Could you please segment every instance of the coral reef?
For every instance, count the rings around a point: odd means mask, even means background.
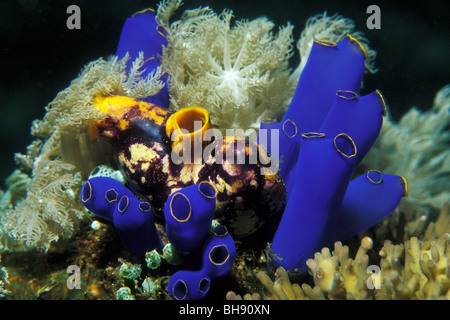
[[[70,237],[83,215],[76,197],[69,196],[78,193],[80,186],[79,171],[83,179],[95,167],[100,164],[112,164],[112,153],[109,146],[97,140],[90,140],[87,132],[90,125],[105,116],[92,107],[93,100],[99,95],[112,94],[142,98],[158,94],[163,86],[161,67],[145,74],[145,56],[138,53],[131,58],[128,54],[121,59],[114,57],[94,61],[85,66],[78,77],[46,107],[47,112],[44,118],[33,122],[31,133],[36,139],[28,148],[26,154],[16,154],[16,160],[22,171],[28,178],[35,181],[15,203],[5,205],[9,207],[1,217],[4,234],[14,235],[20,243],[43,250],[48,250],[50,244],[58,239]],[[174,47],[184,47],[180,42],[171,49],[170,46],[176,42],[176,38],[188,35],[192,43],[200,43],[203,39],[191,38],[202,33],[193,31],[208,27],[208,22],[216,22],[219,28],[224,27],[227,31],[229,57],[234,66],[237,55],[237,50],[241,51],[240,37],[245,37],[248,31],[263,26],[248,43],[240,58],[244,66],[253,65],[252,72],[261,67],[257,72],[265,80],[270,80],[270,89],[262,96],[267,103],[273,96],[274,101],[270,103],[273,112],[263,115],[263,112],[244,112],[256,117],[250,121],[258,128],[258,120],[270,115],[280,106],[287,105],[291,96],[285,88],[290,87],[295,90],[295,83],[289,86],[284,85],[288,82],[287,58],[291,55],[292,26],[285,26],[276,37],[269,34],[275,25],[266,19],[258,19],[253,22],[236,22],[236,27],[231,26],[231,12],[225,12],[219,16],[207,8],[186,12],[185,18],[170,25],[168,20],[175,10],[181,6],[181,1],[164,1],[159,5],[155,18],[161,26],[169,30],[169,44],[162,57],[162,66],[168,64],[168,57],[181,52]],[[362,40],[361,35],[352,31],[353,26],[350,20],[334,17],[318,16],[309,22],[300,42],[304,44],[310,41],[313,34],[317,38],[332,36],[331,40],[337,40],[346,32],[353,34],[357,39]],[[65,212],[65,218],[54,216],[55,212],[47,214],[42,213],[43,208],[39,203],[46,203],[47,197],[50,203],[57,204],[58,209]],[[65,191],[42,195],[37,189],[50,185],[49,176]],[[215,39],[216,47],[211,57],[217,62],[221,61],[225,49],[220,38]],[[180,73],[174,72],[172,79],[172,97],[179,86],[177,74],[193,71],[182,69]],[[198,51],[182,52],[182,59],[197,61]],[[270,55],[248,57],[249,62],[242,58],[254,49],[258,52],[267,51]],[[238,114],[233,112],[217,112],[217,119],[226,119],[225,114]],[[51,221],[65,220],[59,228]],[[226,36],[218,28],[216,35]],[[178,107],[185,107],[185,103],[177,103]],[[207,55],[209,50],[199,51]],[[302,61],[306,61],[306,56],[302,54]],[[209,74],[215,75],[214,71],[210,69]],[[284,112],[282,107],[275,112]],[[284,96],[277,98],[277,92]],[[238,119],[248,119],[247,115]],[[246,111],[255,109],[245,107]],[[276,72],[266,73],[269,69]],[[294,76],[294,83],[299,78]],[[270,59],[275,55],[278,59]],[[179,65],[174,62],[171,66]],[[283,86],[283,90],[276,89]],[[48,229],[50,236],[46,236]]]
[[[177,22],[170,23],[171,16],[182,4],[181,0],[163,0],[156,11],[148,9],[137,13],[126,20],[115,56],[96,60],[85,66],[77,78],[48,105],[43,119],[34,121],[30,132],[35,139],[24,154],[14,155],[19,168],[6,181],[7,190],[0,192],[0,236],[4,267],[0,266],[0,299],[106,299],[129,300],[226,298],[230,300],[397,299],[450,299],[450,217],[446,203],[450,200],[448,134],[450,86],[440,90],[430,111],[411,110],[397,123],[390,119],[384,98],[378,90],[364,96],[358,95],[365,72],[375,72],[375,53],[350,19],[322,14],[310,18],[296,45],[301,59],[293,71],[288,66],[294,50],[293,25],[278,27],[266,18],[234,21],[231,10],[217,14],[208,7],[185,11]],[[182,147],[181,160],[192,160],[189,149],[212,128],[259,129],[258,144],[243,138],[220,139],[212,144],[214,150],[233,151],[245,161],[265,147],[277,166],[268,168],[264,163],[239,166],[227,161],[206,164],[180,165],[170,164],[169,153]],[[66,284],[68,265],[81,267],[81,290],[71,290]],[[276,157],[276,129],[280,132],[280,157]],[[242,154],[235,150],[238,145],[244,147]],[[264,128],[270,137],[263,139]]]
[[[274,172],[263,174],[264,166],[259,162],[251,162],[251,154],[262,154],[258,145],[254,148],[246,141],[240,145],[237,137],[226,137],[221,148],[205,158],[204,136],[211,130],[209,113],[204,108],[194,107],[183,108],[172,114],[160,106],[117,95],[101,96],[95,99],[94,106],[107,116],[95,124],[95,135],[112,142],[117,157],[127,178],[127,186],[136,193],[147,197],[157,216],[164,214],[168,239],[179,252],[190,253],[204,240],[214,216],[202,219],[201,212],[210,212],[209,205],[200,201],[195,201],[199,211],[190,204],[190,187],[201,181],[207,181],[215,190],[214,200],[219,202],[216,214],[235,237],[245,237],[257,231],[263,223],[273,217],[278,221],[281,207],[273,204],[284,204],[284,183],[287,189],[288,204],[273,239],[272,249],[277,258],[276,263],[290,269],[306,269],[305,261],[326,242],[341,238],[333,234],[336,221],[348,218],[352,223],[341,222],[354,228],[347,228],[345,236],[350,237],[379,221],[393,210],[406,192],[406,182],[402,179],[399,188],[385,188],[396,192],[376,193],[395,202],[390,205],[369,211],[351,201],[345,204],[353,214],[339,213],[349,183],[355,169],[375,141],[380,130],[385,109],[384,99],[378,91],[363,97],[357,95],[362,80],[367,54],[363,45],[348,34],[338,43],[315,40],[291,102],[282,120],[282,134],[287,135],[290,141],[281,145],[285,163],[293,164],[281,172],[283,184]],[[128,249],[137,256],[144,256],[145,252],[159,248],[148,241],[157,231],[138,209],[143,204],[135,205],[136,213],[129,205],[134,197],[124,196],[118,201],[118,189],[110,189],[107,181],[97,191],[92,187],[95,177],[85,183],[81,192],[81,201],[86,203],[99,197],[101,207],[115,208],[113,215],[114,225]],[[165,32],[160,32],[153,11],[145,10],[134,15],[126,21],[119,41],[118,56],[127,54],[128,46],[132,56],[143,56],[149,62],[158,61],[158,53],[165,42]],[[218,71],[219,66],[210,55],[215,50],[212,44],[209,52],[209,60],[221,80],[215,91],[219,92],[224,85],[239,101],[238,93],[248,97],[251,93],[238,90],[243,87],[240,68],[249,59],[245,55],[247,40],[252,52],[259,52],[247,38],[231,67],[227,42],[231,16],[226,10],[222,16],[225,22],[224,68],[231,70]],[[245,154],[245,158],[230,170],[229,165],[221,159],[218,150],[226,150],[227,155],[231,147],[235,155]],[[183,287],[181,295],[174,289],[171,296],[197,298],[203,295],[189,295],[193,290]],[[186,277],[193,280],[192,287],[197,288],[196,283],[208,278],[189,273]],[[174,151],[181,146],[183,160],[180,164],[173,158]],[[195,144],[202,145],[203,162],[195,157]],[[284,130],[288,121],[297,129],[291,136]],[[369,188],[363,194],[363,199],[374,197],[374,190]],[[389,185],[390,179],[378,178],[374,184]],[[180,200],[179,194],[189,201],[187,206],[174,204]],[[359,209],[371,216],[355,220]],[[256,61],[277,62],[272,58],[258,57]],[[199,11],[203,17],[216,16],[209,11]],[[243,69],[263,68],[252,62]],[[232,184],[231,191],[223,190],[223,182]],[[107,216],[99,209],[95,214],[103,219]],[[203,195],[200,185],[192,190]],[[142,28],[152,29],[150,33],[140,33]],[[160,67],[156,64],[148,64],[150,70]],[[160,91],[156,100],[163,99],[164,92]],[[130,207],[128,214],[116,214],[116,209],[121,213]],[[186,221],[180,231],[175,225]],[[247,30],[247,35],[253,36],[256,31]],[[221,96],[224,101],[231,101],[231,97]],[[268,152],[273,156],[277,153],[271,148]],[[291,249],[292,245],[299,247],[294,253]],[[207,33],[203,30],[195,30],[202,35]],[[172,29],[169,34],[181,33]],[[127,233],[121,230],[127,224]],[[269,31],[260,25],[259,30]],[[240,181],[236,187],[237,175]],[[230,212],[235,216],[227,217]]]

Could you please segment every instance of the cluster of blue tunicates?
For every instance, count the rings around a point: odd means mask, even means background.
[[[279,155],[280,163],[280,173],[286,186],[287,204],[271,245],[272,253],[278,257],[275,263],[289,270],[300,269],[306,274],[307,267],[306,261],[314,256],[315,251],[336,241],[343,241],[376,224],[390,214],[398,205],[402,197],[407,195],[407,183],[405,177],[383,174],[376,170],[371,170],[356,179],[352,179],[356,169],[375,141],[382,127],[383,117],[386,113],[386,106],[384,98],[378,90],[364,96],[358,95],[364,71],[365,48],[355,39],[348,35],[337,43],[318,40],[314,41],[307,63],[300,77],[297,88],[288,109],[280,123],[274,120],[265,121],[261,124],[259,142],[266,147],[270,154]]]
[[[216,191],[212,185],[206,182],[201,183],[185,188],[172,194],[168,199],[165,206],[166,231],[168,238],[177,251],[187,255],[193,254],[200,249],[201,263],[196,270],[181,270],[175,273],[171,278],[168,285],[169,293],[175,300],[195,300],[202,299],[209,291],[211,280],[220,279],[229,274],[233,265],[236,253],[234,241],[224,226],[220,225],[216,226],[210,235],[211,226],[214,218]]]
[[[102,220],[113,224],[118,234],[125,246],[132,254],[140,257],[144,256],[146,252],[155,249],[162,249],[163,245],[156,228],[154,224],[154,217],[151,211],[151,205],[147,202],[138,200],[134,194],[121,183],[113,178],[105,177],[94,177],[86,181],[82,186],[80,193],[80,197],[84,206]]]
[[[215,229],[213,234],[209,236],[203,245],[201,251],[202,256],[201,267],[197,270],[182,270],[175,273],[171,278],[168,285],[169,293],[174,299],[181,300],[198,300],[203,298],[208,293],[211,281],[217,279],[221,279],[227,275],[231,270],[233,265],[236,252],[234,242],[227,230],[224,226],[219,225]]]
[[[223,278],[231,271],[235,257],[236,251],[234,242],[224,226],[218,225],[210,232],[214,216],[217,192],[213,185],[207,182],[201,182],[173,193],[167,200],[165,207],[166,233],[171,246],[185,257],[200,255],[199,261],[192,265],[199,265],[198,270],[180,270],[173,275],[169,282],[169,292],[173,298],[181,300],[186,299],[201,299],[207,294],[211,280]],[[84,206],[102,220],[113,224],[123,243],[130,253],[138,257],[146,257],[146,261],[150,259],[149,254],[163,251],[163,244],[155,225],[150,203],[138,200],[134,194],[121,183],[109,177],[94,177],[86,181],[81,188],[80,197]]]

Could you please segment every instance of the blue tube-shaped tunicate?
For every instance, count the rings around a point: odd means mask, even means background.
[[[335,99],[332,107],[321,127],[320,132],[324,133],[328,136],[334,136],[342,132],[344,132],[351,136],[354,141],[358,151],[356,158],[356,165],[358,165],[370,149],[378,136],[382,126],[383,116],[386,112],[386,108],[384,98],[378,90],[371,93],[365,96],[358,96],[355,92],[351,91],[338,90],[335,95]]]
[[[96,216],[109,222],[113,222],[113,212],[120,198],[125,195],[129,197],[134,197],[133,193],[117,180],[107,177],[94,177],[84,182],[80,191],[80,198],[83,205],[90,211],[96,215]]]
[[[156,15],[153,9],[148,9],[136,13],[131,17],[127,19],[123,27],[116,52],[116,56],[120,59],[124,57],[128,53],[130,58],[127,63],[127,69],[131,68],[132,64],[139,55],[139,52],[143,52],[145,64],[141,69],[145,71],[140,75],[143,78],[147,77],[150,73],[155,71],[159,65],[159,56],[161,56],[163,48],[168,43],[166,38],[168,33],[165,27],[157,24]],[[161,79],[165,84],[158,94],[144,98],[145,101],[167,108],[169,103],[169,98],[167,84],[167,75],[164,75]]]
[[[336,241],[343,241],[371,227],[385,218],[395,210],[399,204],[402,197],[407,196],[407,182],[405,178],[401,176],[383,174],[376,170],[372,170],[355,179],[350,183],[343,201],[340,211],[339,219],[333,229],[329,231],[328,245]]]
[[[170,279],[168,285],[168,291],[170,295],[173,299],[180,300],[198,300],[202,299],[206,296],[209,291],[210,285],[210,278],[203,270],[195,271],[181,270],[173,274]]]
[[[140,201],[134,197],[123,196],[119,201],[113,213],[113,222],[116,230],[124,245],[130,253],[138,257],[143,257],[146,252],[156,249],[158,250],[162,249],[163,245],[156,228],[154,224],[154,219],[149,203]]]
[[[294,169],[300,150],[300,135],[296,123],[289,119],[285,120],[281,123],[271,119],[264,119],[261,123],[258,137],[258,141],[270,154],[272,160],[278,162],[279,172],[286,187],[286,197],[289,198],[290,193],[293,189],[294,181],[293,177]]]
[[[326,231],[336,222],[338,212],[355,167],[355,157],[357,150],[352,138],[345,134],[340,134],[333,138],[328,138],[322,133],[307,133],[302,134],[300,155],[296,167],[295,179],[296,183],[288,202],[270,248],[277,258],[274,262],[288,270],[297,269],[306,270],[306,261],[314,255],[315,251],[319,249]]]
[[[204,181],[175,192],[166,200],[164,211],[166,226],[166,231],[168,239],[178,252],[189,253],[200,247],[207,237],[214,217],[217,191],[213,185],[208,182]]]
[[[366,52],[360,43],[355,39],[349,35],[337,43],[315,39],[307,62],[300,77],[297,87],[290,105],[284,116],[283,120],[289,119],[295,123],[299,129],[300,133],[311,132],[318,132],[333,103],[337,90],[349,90],[358,93],[364,73],[364,60],[366,56]]]
[[[147,9],[136,13],[125,21],[121,34],[116,52],[117,58],[122,58],[126,55],[127,51],[132,60],[138,57],[140,50],[144,53],[145,60],[153,57],[158,58],[156,57],[162,53],[162,47],[167,44],[167,30],[162,26],[158,25],[156,19],[156,15],[153,9]]]
[[[212,279],[222,278],[230,273],[234,263],[236,254],[236,248],[233,240],[226,227],[219,225],[214,230],[213,234],[209,236],[202,249],[203,260],[202,261],[202,270]]]

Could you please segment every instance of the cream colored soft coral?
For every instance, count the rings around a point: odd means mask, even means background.
[[[273,34],[274,23],[263,17],[250,21],[232,21],[232,11],[226,10],[219,15],[207,7],[184,12],[180,20],[173,23],[169,31],[169,43],[163,54],[162,66],[171,76],[171,85],[170,89],[172,108],[177,109],[192,105],[204,107],[210,111],[212,124],[220,129],[235,128],[258,128],[261,119],[285,110],[295,88],[289,84],[288,60],[292,53],[292,31],[293,27],[289,24],[279,29],[277,34]]]
[[[289,69],[289,60],[293,53],[293,26],[288,23],[274,32],[275,24],[263,16],[251,21],[243,20],[233,21],[232,10],[224,10],[221,14],[217,14],[207,7],[184,11],[180,20],[171,23],[169,30],[168,44],[163,52],[162,65],[164,69],[171,76],[170,83],[171,107],[176,110],[193,105],[204,107],[210,112],[212,124],[219,129],[238,128],[245,130],[250,128],[258,129],[262,119],[279,117],[286,111],[294,92],[300,75],[307,60],[314,39],[322,39],[339,42],[346,34],[350,34],[361,42],[368,53],[366,64],[367,70],[374,71],[373,63],[376,53],[368,47],[367,41],[360,32],[354,32],[354,22],[337,15],[329,16],[322,14],[310,18],[297,44],[301,59],[294,72]],[[178,0],[166,0],[160,5],[161,11],[159,20],[168,27],[168,16],[182,4]]]
[[[376,299],[427,299],[450,298],[450,276],[449,245],[450,235],[446,233],[438,239],[433,241],[426,241],[420,240],[414,237],[402,244],[396,245],[387,242],[379,253],[383,258],[381,262],[381,276],[382,288],[376,294]],[[404,258],[404,264],[401,263],[402,258]]]
[[[265,300],[323,300],[325,297],[319,287],[312,288],[309,284],[302,284],[302,286],[296,283],[292,284],[286,271],[283,267],[278,267],[275,272],[275,281],[272,281],[270,277],[263,271],[258,272],[256,276],[263,286],[262,298]],[[261,300],[261,295],[257,293],[249,294],[245,294],[243,297],[231,291],[226,294],[226,300]]]
[[[47,105],[45,118],[33,121],[31,134],[36,138],[27,149],[27,154],[15,154],[15,160],[29,176],[30,180],[24,198],[7,205],[7,209],[1,217],[0,223],[8,235],[29,247],[33,246],[43,251],[47,251],[51,243],[71,236],[84,216],[83,207],[78,199],[81,177],[87,178],[87,174],[98,165],[112,163],[112,149],[107,143],[90,138],[88,130],[89,126],[105,116],[91,106],[96,96],[111,94],[139,97],[157,93],[163,85],[159,79],[162,71],[158,68],[147,77],[142,79],[143,56],[141,53],[133,62],[129,72],[125,69],[128,56],[119,60],[115,57],[106,60],[98,59],[85,66],[78,77],[72,81],[69,87],[59,93],[54,100]]]

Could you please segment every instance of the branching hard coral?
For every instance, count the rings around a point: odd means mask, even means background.
[[[267,300],[312,300],[335,299],[366,299],[371,297],[373,293],[367,286],[366,282],[369,277],[367,270],[369,258],[366,252],[372,248],[372,240],[368,237],[363,239],[354,259],[350,258],[348,246],[343,246],[341,242],[336,242],[334,248],[336,249],[332,252],[327,248],[323,248],[321,252],[316,253],[314,259],[309,259],[307,263],[309,268],[309,272],[313,277],[315,286],[312,287],[306,283],[300,285],[296,283],[292,284],[287,273],[284,268],[278,267],[275,273],[275,281],[272,281],[268,275],[262,271],[257,274],[257,278],[262,284],[264,288],[262,297]],[[241,297],[230,291],[227,295],[227,299],[238,299]],[[243,299],[252,299],[259,298],[260,295],[245,295]]]
[[[256,276],[263,286],[263,290],[241,296],[231,291],[225,296],[229,300],[258,300],[262,298],[267,300],[342,299],[450,299],[450,279],[449,275],[450,265],[449,259],[450,255],[450,223],[449,206],[447,203],[442,209],[437,219],[429,223],[427,228],[422,228],[422,232],[415,230],[420,237],[413,237],[401,244],[396,245],[387,240],[379,253],[380,261],[375,261],[375,265],[369,265],[368,251],[372,251],[373,241],[369,236],[363,238],[354,258],[350,258],[348,246],[336,241],[334,251],[324,248],[308,261],[309,272],[314,281],[314,288],[306,283],[300,285],[296,283],[292,284],[286,271],[281,267],[276,270],[274,282],[264,271],[258,272]],[[405,232],[411,226],[405,225]],[[415,225],[419,222],[411,222]]]
[[[171,88],[172,104],[175,109],[193,105],[204,107],[210,111],[212,124],[221,129],[238,127],[245,129],[258,126],[261,119],[272,115],[285,109],[294,89],[287,82],[289,77],[288,60],[292,53],[292,26],[288,25],[279,29],[278,34],[274,35],[272,31],[275,25],[265,17],[249,21],[237,21],[232,23],[232,12],[225,10],[219,16],[208,7],[185,11],[180,20],[171,24],[169,32],[169,43],[163,54],[163,67],[171,76],[172,84]],[[256,117],[248,117],[249,113]]]
[[[450,140],[450,135],[448,128],[450,121],[450,84],[439,91],[436,96],[433,107],[429,110],[422,112],[415,108],[408,111],[397,124],[393,120],[385,119],[380,135],[375,144],[362,163],[365,167],[376,168],[385,172],[400,172],[409,182],[408,198],[403,201],[402,206],[410,206],[416,209],[433,208],[439,210],[450,198],[450,151],[448,147]]]
[[[396,245],[387,242],[379,253],[382,258],[380,265],[381,265],[380,280],[383,287],[375,293],[377,299],[450,299],[450,276],[449,272],[450,268],[450,237],[447,232],[439,238],[432,241],[421,241],[414,237],[402,244]]]

